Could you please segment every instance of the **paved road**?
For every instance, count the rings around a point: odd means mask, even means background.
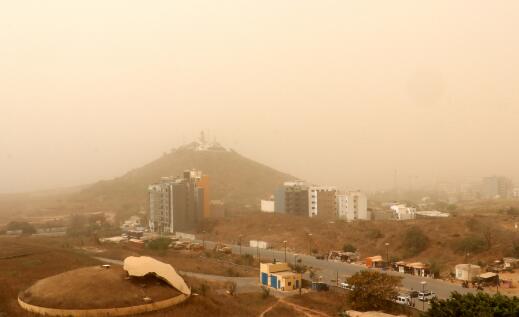
[[[339,276],[339,280],[342,281],[347,277],[367,268],[364,266],[339,262],[323,260],[319,260],[312,256],[304,255],[297,255],[298,260],[300,258],[304,264],[318,269],[317,275],[322,276],[322,281],[332,284],[337,283],[331,281],[336,279],[337,273]],[[464,288],[458,285],[451,284],[441,280],[428,278],[419,277],[407,274],[403,274],[390,271],[389,274],[403,277],[402,283],[404,288],[418,290],[422,290],[422,281],[426,281],[425,289],[435,292],[439,298],[447,298],[452,292],[456,291],[460,293],[464,293],[473,292],[473,290]],[[271,261],[275,259],[279,261],[285,261],[285,255],[284,251],[269,249],[259,249],[260,256],[261,260],[267,260]],[[250,254],[257,257],[258,249],[256,248],[241,246],[241,254]],[[287,261],[293,263],[295,260],[294,253],[286,252]],[[232,248],[233,253],[240,254],[240,246],[225,244]],[[216,243],[209,241],[205,241],[205,248],[213,248]],[[421,301],[416,305],[421,307]]]

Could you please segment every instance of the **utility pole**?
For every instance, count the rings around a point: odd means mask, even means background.
[[[386,256],[387,264],[390,268],[389,250],[389,245],[391,245],[387,242],[385,243],[386,249],[386,254],[387,252]]]
[[[284,245],[284,252],[285,264],[287,261],[287,240],[285,240],[283,241]]]
[[[422,286],[422,311],[425,311],[425,288],[426,282],[424,281],[421,282]]]
[[[311,248],[311,241],[312,233],[308,233],[309,245],[309,255],[312,255]]]

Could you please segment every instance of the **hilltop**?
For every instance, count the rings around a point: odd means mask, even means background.
[[[232,150],[228,150],[217,144],[204,145],[197,142],[193,142],[170,152],[144,166],[134,169],[119,177],[109,180],[105,180],[82,187],[73,192],[53,193],[46,197],[18,194],[6,197],[0,203],[0,212],[15,214],[19,212],[36,214],[60,214],[74,212],[111,211],[121,214],[130,214],[147,209],[147,186],[158,181],[164,176],[179,176],[186,169],[199,169],[210,178],[210,194],[211,200],[222,200],[230,207],[257,206],[261,198],[268,198],[276,187],[280,185],[285,181],[294,179],[294,177],[247,158]]]

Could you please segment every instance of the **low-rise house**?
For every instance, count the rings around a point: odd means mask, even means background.
[[[385,268],[386,266],[386,261],[379,255],[376,256],[368,257],[365,259],[365,263],[366,267],[371,268]]]
[[[419,262],[415,262],[407,265],[407,266],[410,270],[410,274],[417,276],[424,277],[432,277],[432,276],[429,265]]]
[[[392,205],[390,208],[393,212],[394,219],[399,220],[408,220],[415,219],[416,217],[416,208],[410,207],[408,207],[404,204],[398,204],[396,205]]]
[[[433,275],[430,270],[430,266],[421,262],[408,263],[401,261],[400,261],[393,264],[393,269],[398,272],[400,273],[409,274],[422,277],[433,277]]]
[[[301,273],[292,272],[288,264],[283,262],[274,262],[272,263],[260,263],[260,283],[264,286],[270,287],[278,290],[285,291],[290,291],[299,289],[301,287],[302,279]]]
[[[469,282],[476,278],[477,278],[477,276],[481,274],[481,267],[477,265],[471,264],[459,264],[455,266],[455,275],[456,279],[463,281],[467,281]]]
[[[477,280],[480,285],[486,286],[495,285],[498,283],[499,279],[498,274],[491,272],[487,272],[477,276]]]

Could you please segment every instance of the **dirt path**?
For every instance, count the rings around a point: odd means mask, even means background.
[[[259,317],[263,317],[269,312],[277,305],[280,304],[284,304],[296,311],[299,312],[308,317],[330,317],[329,315],[323,312],[312,309],[292,303],[288,302],[283,299],[280,299],[265,310],[261,313]]]

